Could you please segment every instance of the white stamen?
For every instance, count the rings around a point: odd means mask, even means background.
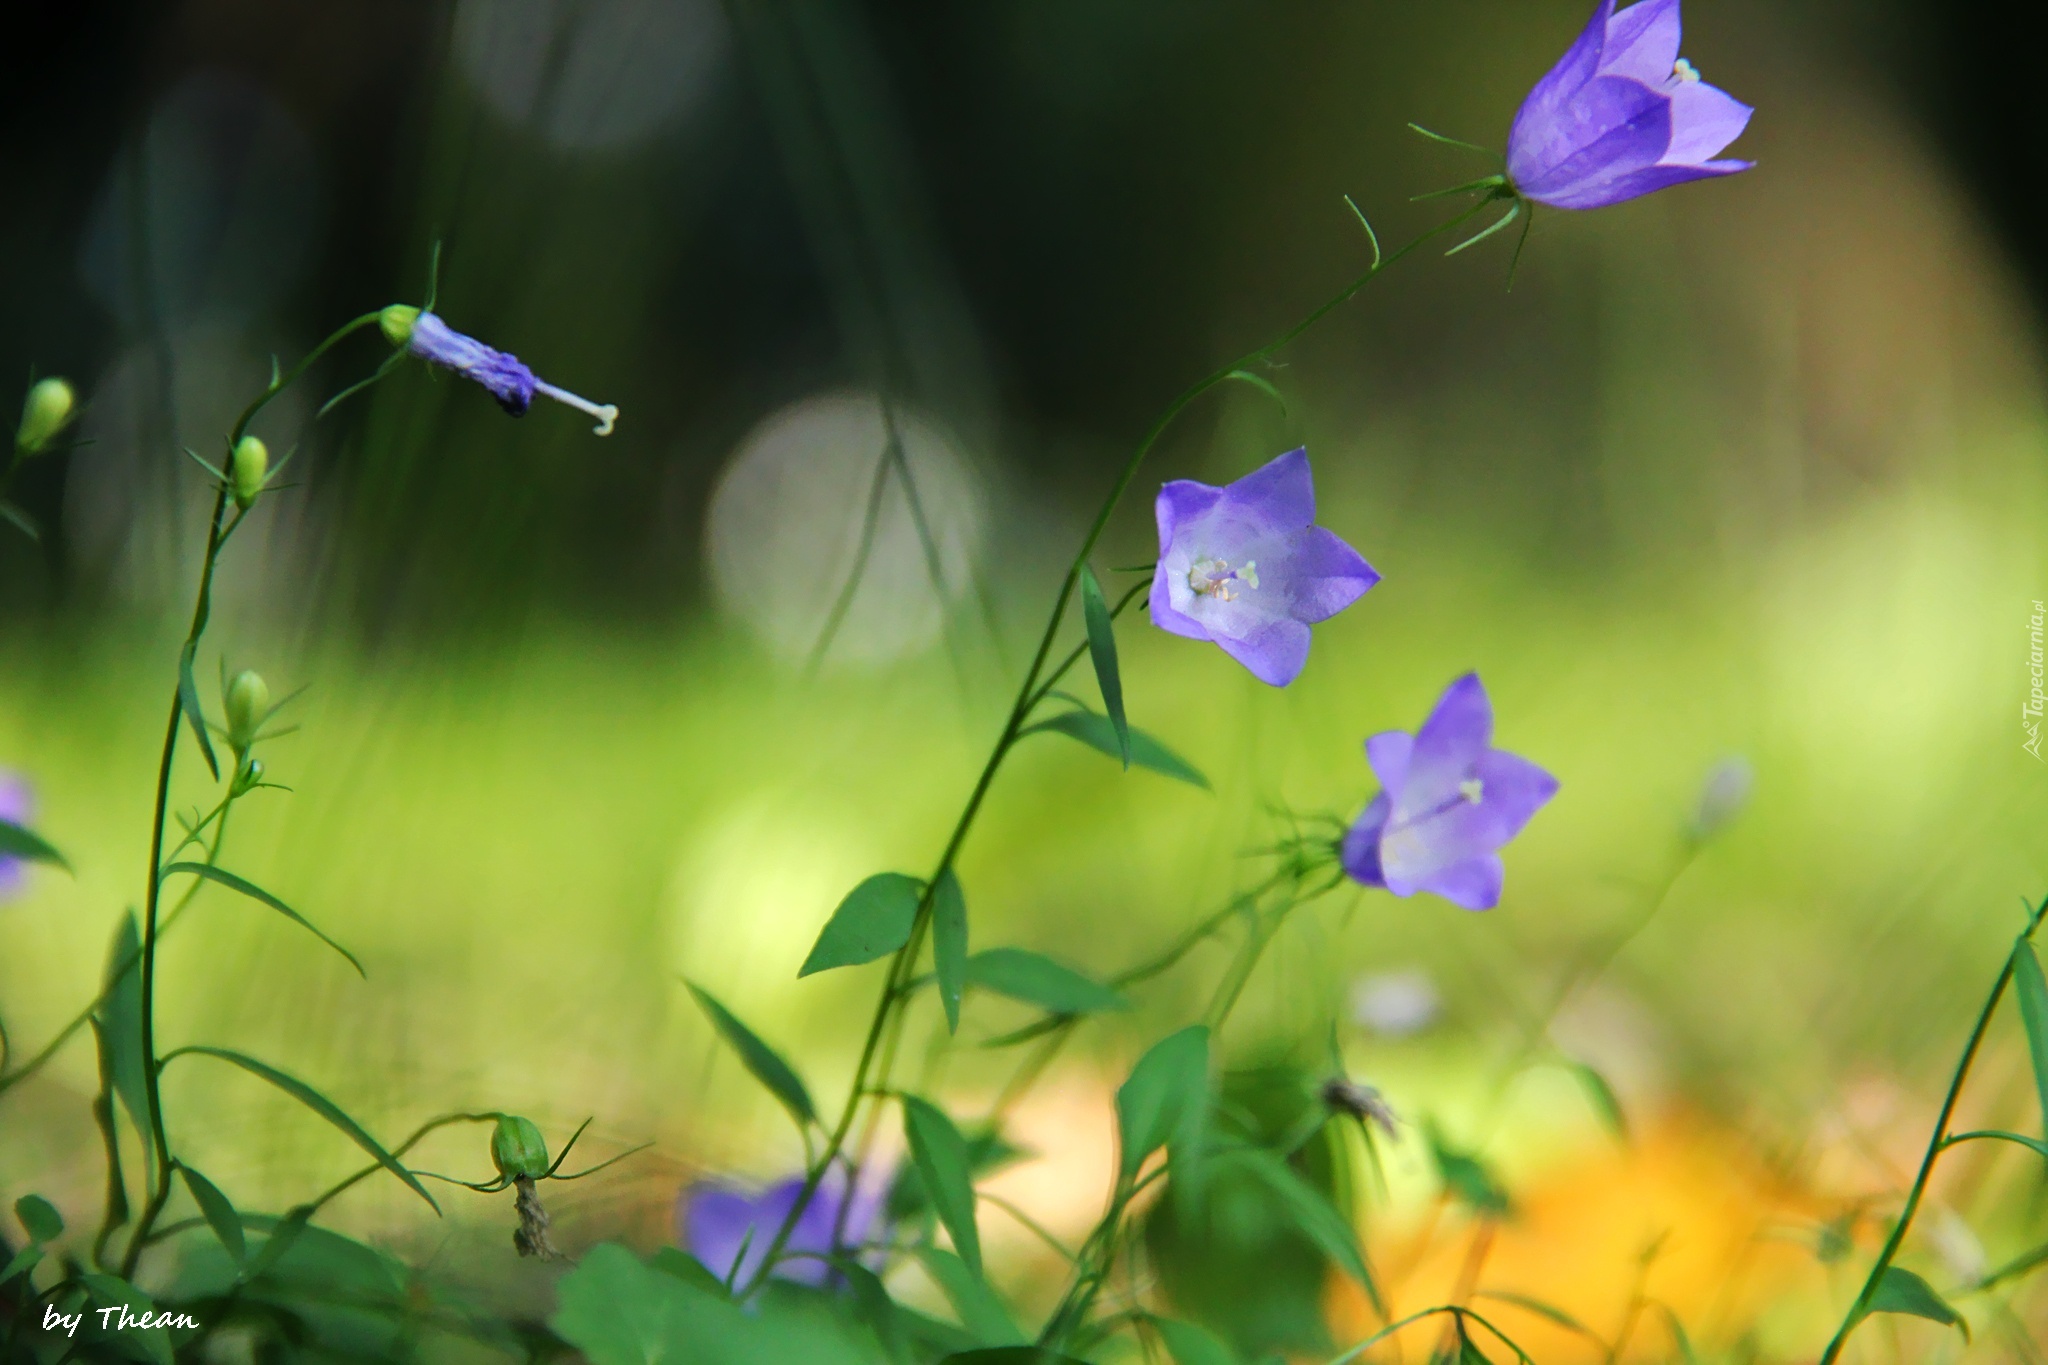
[[[1700,74],[1687,59],[1679,58],[1674,65],[1673,72],[1674,77],[1682,83],[1698,82],[1701,78]]]
[[[1204,556],[1194,562],[1188,574],[1189,585],[1197,595],[1212,596],[1221,601],[1228,602],[1236,599],[1238,585],[1255,590],[1259,587],[1255,561],[1247,561],[1241,569],[1233,569],[1227,561]]]
[[[595,403],[542,381],[536,380],[534,390],[563,404],[579,410],[597,419],[598,425],[593,428],[594,435],[607,436],[612,433],[618,413],[616,405]]]
[[[1477,778],[1471,778],[1461,782],[1458,789],[1462,799],[1469,803],[1476,804],[1481,801],[1484,790],[1483,781]]]

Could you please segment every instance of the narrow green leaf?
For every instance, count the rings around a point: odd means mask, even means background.
[[[966,979],[972,984],[1058,1015],[1080,1015],[1127,1010],[1130,1002],[1116,991],[1042,954],[1014,947],[998,947],[974,954],[966,963]]]
[[[916,1249],[920,1261],[952,1305],[963,1326],[977,1341],[994,1346],[1014,1346],[1023,1344],[1026,1338],[1007,1309],[981,1276],[972,1271],[960,1257],[937,1247],[926,1245]],[[948,1358],[958,1360],[974,1352]]]
[[[124,1308],[138,1317],[155,1314],[156,1307],[150,1295],[123,1279],[109,1274],[85,1273],[78,1279],[102,1306]],[[139,1349],[144,1357],[157,1365],[174,1365],[173,1353],[167,1332],[161,1325],[148,1328],[103,1329],[104,1334],[117,1340],[128,1351]]]
[[[1883,1312],[1915,1316],[1947,1326],[1955,1326],[1969,1339],[1969,1329],[1962,1317],[1920,1275],[1895,1265],[1887,1267],[1866,1310],[1870,1313]]]
[[[1277,1197],[1298,1229],[1342,1270],[1358,1282],[1377,1301],[1377,1288],[1350,1221],[1332,1206],[1324,1194],[1305,1181],[1282,1157],[1261,1148],[1235,1148],[1220,1159],[1238,1165],[1259,1179]]]
[[[151,1132],[145,1062],[142,1046],[140,972],[141,945],[140,932],[134,911],[130,908],[117,925],[103,976],[103,998],[98,1017],[105,1036],[112,1083],[138,1132]]]
[[[52,1243],[62,1235],[65,1224],[58,1210],[45,1198],[36,1194],[28,1194],[18,1199],[14,1206],[18,1218],[31,1239],[38,1244]]]
[[[1975,1140],[1993,1140],[2002,1141],[2025,1147],[2039,1155],[2048,1158],[2048,1142],[2003,1130],[1975,1130],[1949,1136],[1944,1142],[1944,1146]]]
[[[417,1178],[355,1121],[325,1096],[296,1078],[252,1057],[231,1050],[207,1046],[186,1046],[166,1055],[161,1066],[178,1056],[189,1054],[207,1056],[231,1063],[269,1082],[312,1110],[350,1139],[417,1194],[439,1213],[439,1206]]]
[[[126,1225],[130,1212],[122,1166],[119,1135],[115,1117],[115,1098],[116,1072],[112,1045],[100,1017],[94,1016],[88,1021],[94,1035],[100,1076],[100,1088],[91,1105],[91,1112],[101,1137],[106,1175],[104,1227],[111,1229]]]
[[[924,885],[917,879],[898,873],[886,873],[868,877],[853,889],[837,907],[799,971],[799,978],[838,967],[869,963],[898,950],[910,939]]]
[[[207,1224],[239,1267],[246,1261],[247,1250],[242,1220],[225,1195],[209,1180],[186,1163],[178,1162],[179,1169]]]
[[[978,1278],[983,1273],[969,1147],[959,1130],[943,1111],[918,1096],[902,1096],[905,1132],[912,1158],[940,1220],[944,1223],[962,1260]]]
[[[2022,1019],[2027,1037],[2043,1122],[2048,1125],[2048,979],[2044,979],[2042,965],[2031,942],[2022,939],[2014,949],[2014,978]]]
[[[1019,732],[1018,738],[1041,732],[1054,732],[1067,735],[1113,758],[1122,759],[1122,747],[1114,726],[1108,718],[1086,710],[1072,710],[1029,725]],[[1132,726],[1128,731],[1130,742],[1130,763],[1206,790],[1211,786],[1201,772],[1144,731]]]
[[[6,820],[0,820],[0,855],[9,858],[53,864],[71,872],[71,865],[57,849],[31,830]]]
[[[1676,1312],[1667,1305],[1661,1305],[1675,1344],[1678,1350],[1682,1365],[1701,1365],[1701,1360],[1682,1321]]]
[[[850,1256],[839,1255],[830,1258],[831,1267],[844,1281],[853,1302],[855,1318],[869,1327],[891,1361],[900,1358],[902,1351],[902,1332],[896,1307],[881,1279],[869,1268]]]
[[[1512,1304],[1605,1347],[1605,1341],[1581,1321],[1556,1306],[1538,1298],[1510,1291],[1477,1290],[1472,1297],[1490,1299]]]
[[[178,694],[180,704],[211,774],[218,781],[220,774],[219,766],[215,757],[193,675],[193,665],[197,647],[197,641],[188,641],[180,654]]]
[[[39,543],[42,538],[40,528],[29,514],[11,501],[0,500],[0,517],[17,528],[32,541]]]
[[[948,867],[941,875],[933,888],[932,909],[933,954],[940,997],[950,1033],[957,1033],[961,1001],[967,975],[969,930],[963,890],[952,868]]]
[[[1124,707],[1113,619],[1100,583],[1090,567],[1084,563],[1079,571],[1084,620],[1091,659],[1106,713],[1117,739],[1123,766],[1127,771],[1132,761],[1131,738]]]
[[[1287,413],[1287,404],[1284,397],[1274,384],[1264,377],[1242,368],[1230,372],[1225,378],[1248,384],[1270,397],[1280,408],[1283,415]],[[1367,228],[1369,236],[1373,234],[1368,223]],[[1374,245],[1377,252],[1377,243],[1375,238]],[[1361,213],[1360,221],[1365,222]],[[1357,212],[1355,204],[1352,209]]]
[[[244,1278],[253,1281],[278,1264],[297,1242],[305,1231],[316,1210],[310,1205],[299,1205],[292,1208],[272,1226],[262,1246],[245,1267]]]
[[[1427,1134],[1433,1157],[1446,1190],[1460,1201],[1480,1213],[1498,1217],[1508,1212],[1510,1204],[1507,1194],[1486,1166],[1473,1155],[1453,1146],[1432,1127]]]
[[[1493,1365],[1491,1360],[1476,1343],[1465,1329],[1461,1321],[1458,1328],[1459,1350],[1458,1365]]]
[[[1595,1114],[1617,1139],[1626,1142],[1629,1136],[1627,1118],[1617,1095],[1603,1074],[1592,1066],[1579,1061],[1569,1061],[1567,1066],[1586,1092]]]
[[[1193,1323],[1165,1318],[1153,1318],[1151,1322],[1177,1365],[1239,1365],[1239,1358],[1230,1347],[1207,1329]]]
[[[940,1365],[1089,1365],[1074,1357],[1031,1345],[1013,1345],[979,1349],[948,1355],[941,1360]]]
[[[177,862],[164,867],[161,877],[166,878],[179,873],[194,875],[224,886],[277,911],[310,932],[343,957],[366,979],[367,974],[359,960],[350,952],[274,895],[239,876],[209,864],[193,862]]]
[[[725,1285],[714,1273],[692,1254],[674,1246],[664,1246],[653,1253],[649,1260],[650,1267],[677,1278],[719,1298],[729,1299],[730,1295]]]
[[[1127,1179],[1136,1175],[1149,1155],[1179,1132],[1186,1132],[1191,1124],[1189,1112],[1206,1110],[1208,1093],[1209,1030],[1197,1024],[1168,1036],[1142,1056],[1116,1095],[1121,1151],[1120,1175]]]
[[[692,983],[685,983],[726,1042],[738,1055],[746,1069],[788,1109],[800,1129],[816,1121],[816,1111],[804,1083],[784,1060],[714,997]]]
[[[30,1272],[43,1260],[44,1253],[40,1247],[30,1245],[17,1252],[0,1272],[0,1286],[16,1276]]]

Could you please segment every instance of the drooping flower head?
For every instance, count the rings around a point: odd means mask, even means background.
[[[18,774],[0,769],[0,820],[25,827],[32,820],[34,813],[33,792],[27,781]],[[23,859],[0,855],[0,900],[10,899],[19,893],[25,881],[26,867]]]
[[[1504,872],[1498,853],[1558,790],[1558,780],[1530,761],[1491,746],[1493,720],[1490,703],[1476,673],[1453,681],[1415,735],[1400,731],[1383,732],[1366,740],[1366,757],[1383,788],[1347,833],[1339,850],[1345,871],[1356,881],[1404,896],[1427,890],[1470,910],[1490,909],[1499,902]]]
[[[1507,147],[1507,174],[1514,191],[1527,200],[1562,208],[1581,209],[1608,206],[1684,182],[1748,170],[1753,162],[1715,157],[1742,133],[1754,111],[1704,80],[1680,54],[1680,0],[1642,0],[1617,13],[1614,0],[1601,0],[1586,29],[1560,62],[1531,90],[1514,119]]]
[[[681,1244],[721,1280],[744,1287],[758,1271],[775,1236],[802,1191],[804,1180],[800,1175],[770,1186],[757,1194],[717,1181],[696,1182],[684,1190],[676,1211]],[[832,1268],[818,1257],[831,1254],[835,1247],[858,1249],[874,1229],[884,1198],[880,1189],[858,1188],[849,1199],[843,1173],[836,1168],[829,1171],[795,1224],[774,1273],[778,1277],[810,1285],[825,1285],[832,1277]]]
[[[615,405],[597,404],[539,379],[529,367],[515,357],[452,329],[435,313],[407,305],[392,305],[381,311],[379,326],[390,342],[429,362],[454,371],[484,386],[510,415],[523,416],[537,393],[588,414],[596,420],[595,434],[610,435],[619,412]]]
[[[1285,686],[1300,673],[1309,651],[1310,626],[1342,611],[1378,581],[1379,574],[1350,546],[1332,532],[1316,525],[1311,468],[1304,449],[1295,449],[1223,488],[1183,479],[1164,484],[1155,506],[1161,548],[1148,606],[1153,623],[1175,634],[1214,642],[1266,684]]]

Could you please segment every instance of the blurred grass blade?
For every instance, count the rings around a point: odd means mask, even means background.
[[[1240,1365],[1239,1358],[1232,1349],[1208,1330],[1193,1323],[1165,1318],[1155,1318],[1150,1320],[1176,1365]]]
[[[88,1272],[77,1277],[94,1299],[103,1307],[124,1309],[138,1317],[154,1317],[156,1310],[154,1302],[146,1292],[118,1276]],[[105,1336],[119,1344],[119,1355],[133,1359],[139,1357],[159,1365],[175,1365],[167,1330],[161,1326],[142,1327],[128,1326],[115,1332],[102,1329]],[[94,1313],[103,1325],[109,1317]]]
[[[275,910],[306,929],[342,956],[366,979],[367,974],[360,961],[349,951],[275,896],[243,878],[209,864],[192,862],[178,862],[163,868],[160,879],[181,873],[197,876],[224,886]]]
[[[0,818],[0,857],[53,864],[71,872],[71,865],[57,849],[30,829]]]
[[[2021,1015],[2027,1037],[2042,1122],[2048,1128],[2048,979],[2044,979],[2042,965],[2031,942],[2022,939],[2014,949],[2014,977]]]
[[[949,1033],[957,1033],[962,995],[966,984],[968,961],[969,930],[963,890],[953,869],[948,867],[940,876],[933,889],[932,908],[933,951],[936,977]]]
[[[43,1251],[38,1247],[30,1245],[15,1254],[0,1271],[0,1285],[4,1285],[16,1276],[30,1272],[43,1260]]]
[[[1568,1063],[1568,1067],[1584,1089],[1597,1116],[1617,1139],[1626,1142],[1629,1136],[1626,1115],[1614,1090],[1603,1074],[1592,1066],[1582,1062],[1573,1061]]]
[[[108,956],[103,982],[103,1000],[97,1017],[105,1035],[113,1085],[138,1132],[151,1132],[146,1070],[142,1046],[140,973],[141,941],[135,913],[131,908],[118,924]]]
[[[983,1273],[968,1143],[944,1111],[917,1096],[902,1096],[905,1133],[914,1163],[939,1218],[950,1234],[960,1258],[977,1278]]]
[[[1674,1342],[1678,1351],[1682,1365],[1701,1365],[1700,1358],[1682,1321],[1675,1310],[1666,1305],[1661,1305]]]
[[[975,954],[966,962],[967,982],[1055,1014],[1070,1016],[1127,1010],[1131,1004],[1122,994],[1042,954],[1014,947],[998,947]]]
[[[325,1096],[296,1078],[252,1057],[231,1050],[201,1045],[181,1047],[166,1055],[159,1067],[166,1066],[175,1057],[188,1054],[208,1056],[231,1063],[269,1082],[302,1103],[344,1134],[440,1213],[438,1204],[417,1178],[355,1121]]]
[[[1032,1345],[1013,1345],[978,1349],[948,1355],[940,1361],[940,1365],[1089,1365],[1077,1358]]]
[[[1956,1326],[1968,1341],[1970,1337],[1968,1324],[1920,1275],[1895,1265],[1887,1267],[1867,1308],[1866,1313],[1881,1312],[1916,1316],[1947,1326]]]
[[[4,520],[13,525],[32,541],[40,543],[42,536],[39,526],[28,513],[12,502],[0,500],[0,520]]]
[[[316,1210],[310,1205],[300,1205],[292,1208],[271,1227],[264,1243],[253,1260],[247,1264],[244,1274],[246,1279],[253,1280],[263,1275],[283,1258],[304,1232]]]
[[[178,694],[179,702],[210,772],[217,782],[220,774],[193,676],[193,665],[197,647],[197,641],[188,641],[181,652],[179,666]]]
[[[177,1163],[179,1171],[209,1227],[239,1267],[245,1263],[247,1254],[245,1235],[241,1218],[225,1195],[209,1180],[183,1161]]]
[[[1189,1110],[1206,1108],[1208,1086],[1209,1030],[1200,1024],[1178,1031],[1153,1046],[1138,1061],[1116,1095],[1121,1154],[1120,1175],[1126,1179],[1135,1176],[1151,1153],[1190,1126]]]
[[[747,1070],[787,1108],[801,1129],[816,1121],[817,1115],[805,1085],[788,1063],[714,997],[694,984],[685,983],[718,1032],[737,1054]]]
[[[91,1112],[101,1138],[106,1175],[103,1229],[109,1232],[127,1223],[130,1213],[121,1158],[120,1138],[115,1118],[116,1068],[112,1044],[100,1017],[94,1016],[88,1020],[95,1039],[101,1081],[100,1089],[92,1103]]]
[[[1489,1299],[1510,1304],[1543,1318],[1555,1325],[1582,1336],[1601,1347],[1603,1354],[1607,1348],[1606,1341],[1584,1323],[1555,1305],[1528,1295],[1513,1292],[1480,1289],[1474,1292],[1473,1297]]]
[[[1427,1134],[1433,1158],[1446,1191],[1475,1211],[1486,1215],[1503,1216],[1509,1211],[1510,1201],[1505,1190],[1484,1164],[1473,1155],[1455,1148],[1432,1127]]]
[[[1333,1263],[1359,1283],[1384,1316],[1377,1284],[1365,1260],[1350,1220],[1338,1211],[1321,1192],[1309,1184],[1278,1155],[1260,1148],[1237,1148],[1223,1158],[1237,1164],[1260,1180],[1280,1201],[1294,1223]]]
[[[1238,369],[1230,372],[1224,377],[1228,380],[1236,380],[1253,386],[1273,399],[1279,406],[1283,415],[1287,413],[1286,400],[1277,387],[1264,377],[1244,369]],[[1378,263],[1378,242],[1369,225],[1353,203],[1352,209],[1366,229],[1375,251],[1375,268]]]
[[[1033,724],[1019,731],[1018,739],[1040,732],[1055,732],[1067,735],[1113,758],[1122,758],[1122,749],[1114,727],[1107,717],[1076,709]],[[1129,729],[1131,763],[1205,790],[1211,785],[1201,772],[1144,731],[1134,727]]]
[[[1132,761],[1131,738],[1124,707],[1113,620],[1101,586],[1092,569],[1084,563],[1080,568],[1080,584],[1084,619],[1090,655],[1106,713],[1115,734],[1123,767],[1128,770]]]
[[[837,967],[866,964],[896,951],[909,941],[924,886],[918,879],[899,873],[883,873],[868,877],[845,896],[826,925],[799,971],[800,978]]]
[[[916,1255],[932,1279],[946,1296],[968,1332],[982,1343],[997,1346],[1021,1346],[1026,1338],[1008,1310],[981,1276],[973,1272],[960,1257],[934,1246],[926,1245],[917,1248]]]
[[[45,1198],[36,1194],[27,1194],[16,1200],[14,1208],[17,1217],[30,1238],[39,1245],[56,1241],[63,1234],[65,1223],[57,1209]]]

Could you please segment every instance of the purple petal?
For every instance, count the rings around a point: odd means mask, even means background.
[[[1311,624],[1330,618],[1353,603],[1381,578],[1356,550],[1329,529],[1310,526],[1287,556],[1288,611],[1298,620]]]
[[[1180,611],[1172,605],[1172,575],[1163,558],[1156,570],[1148,601],[1148,613],[1154,625],[1184,637],[1205,640],[1212,638],[1208,628],[1198,621]],[[1181,580],[1185,583],[1185,569],[1181,573]]]
[[[1239,637],[1214,637],[1217,644],[1261,681],[1273,686],[1285,686],[1297,677],[1307,661],[1311,636],[1309,626],[1291,619],[1279,619],[1247,636]]]
[[[1670,187],[1702,179],[1732,175],[1752,168],[1755,162],[1731,159],[1711,162],[1696,166],[1666,165],[1651,166],[1609,182],[1585,186],[1564,197],[1542,201],[1562,209],[1590,209],[1604,207],[1634,199]]]
[[[523,415],[530,406],[536,382],[531,370],[509,353],[501,352],[453,329],[435,314],[424,312],[417,317],[406,346],[410,352],[433,363],[449,368],[486,387],[505,410],[515,416]]]
[[[1380,863],[1380,838],[1391,809],[1391,802],[1384,792],[1375,797],[1347,832],[1340,847],[1340,860],[1345,871],[1352,879],[1368,886],[1385,886]]]
[[[1497,855],[1485,855],[1444,869],[1422,883],[1420,889],[1440,896],[1465,909],[1479,911],[1494,908],[1499,902],[1504,880],[1504,865]]]
[[[1629,79],[1604,77],[1591,81],[1557,120],[1540,129],[1525,148],[1510,142],[1509,171],[1517,191],[1533,201],[1560,207],[1575,206],[1565,201],[1586,195],[1590,189],[1661,161],[1671,142],[1671,101],[1666,94]]]
[[[699,1184],[686,1189],[679,1212],[681,1243],[723,1282],[749,1276],[767,1250],[758,1233],[748,1249],[749,1264],[743,1267],[744,1275],[734,1275],[734,1264],[758,1214],[757,1201],[738,1190],[711,1184]]]
[[[1365,740],[1366,759],[1386,792],[1399,792],[1405,784],[1415,738],[1405,732],[1396,730],[1379,733]]]
[[[1519,109],[1510,130],[1508,158],[1510,177],[1520,183],[1522,167],[1518,162],[1518,149],[1532,150],[1545,143],[1564,110],[1583,87],[1596,76],[1614,6],[1614,0],[1601,0],[1581,35],[1556,65],[1536,84]]]
[[[1667,165],[1705,165],[1742,134],[1755,111],[1718,88],[1696,80],[1680,82],[1670,93],[1672,128],[1671,144],[1660,160]]]
[[[1397,814],[1408,819],[1460,796],[1459,785],[1473,775],[1473,765],[1489,750],[1493,720],[1489,699],[1476,673],[1468,673],[1451,683],[1417,733],[1404,783],[1397,800]]]
[[[1220,490],[1222,499],[1234,512],[1278,530],[1293,530],[1314,525],[1315,509],[1311,467],[1304,448],[1294,448]]]
[[[1599,64],[1600,74],[1626,76],[1656,88],[1671,79],[1679,56],[1682,36],[1679,0],[1642,0],[1617,14],[1609,22]]]
[[[1165,483],[1155,501],[1155,514],[1162,557],[1169,552],[1183,533],[1208,515],[1222,498],[1224,490],[1192,480],[1175,480]]]
[[[1403,816],[1397,802],[1396,822],[1382,841],[1382,862],[1389,886],[1405,885],[1426,889],[1441,871],[1493,853],[1514,838],[1559,789],[1556,779],[1537,765],[1506,751],[1488,750],[1471,767],[1472,780],[1477,780],[1478,800],[1472,801],[1459,792],[1441,806],[1414,816]]]

